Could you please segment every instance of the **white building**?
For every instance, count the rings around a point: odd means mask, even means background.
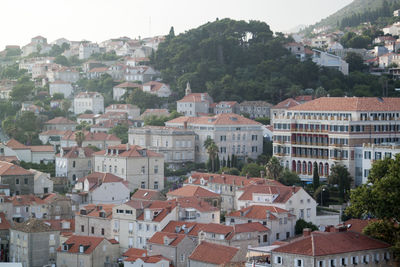
[[[129,82],[125,82],[123,83],[116,85],[118,86],[113,87],[113,99],[117,101],[120,101],[125,95],[128,91],[128,90],[132,90],[132,91],[136,88],[142,89],[142,85],[135,83]]]
[[[349,64],[338,56],[324,52],[319,50],[313,49],[314,55],[313,53],[312,61],[318,65],[320,66],[337,69],[337,70],[341,72],[345,75],[348,75],[349,71]]]
[[[104,98],[100,93],[96,92],[82,92],[75,96],[74,101],[74,113],[77,114],[85,113],[86,110],[92,111],[93,114],[104,113]]]
[[[92,54],[99,53],[100,51],[98,44],[94,43],[81,43],[79,47],[79,59],[81,60],[89,58]]]
[[[185,97],[177,101],[177,111],[185,116],[194,117],[205,115],[210,113],[210,106],[213,102],[213,99],[206,93],[192,93],[189,82],[188,81],[185,93]]]
[[[171,95],[171,91],[169,85],[159,82],[155,81],[151,81],[144,84],[143,85],[143,91],[148,93],[156,95],[159,97],[168,97]]]
[[[56,93],[58,93],[63,94],[65,98],[67,98],[71,96],[73,91],[73,87],[72,87],[71,83],[59,80],[49,84],[49,89],[51,97],[52,96]]]
[[[227,159],[229,155],[230,158],[233,154],[240,159],[244,160],[248,158],[256,159],[262,153],[263,145],[263,133],[262,124],[259,123],[236,114],[228,114],[220,114],[210,117],[206,116],[200,117],[180,117],[166,122],[166,127],[177,127],[183,129],[193,130],[196,134],[195,143],[195,162],[206,162],[208,159],[208,155],[203,143],[209,138],[213,139],[219,149],[219,156],[220,160]]]
[[[127,104],[113,104],[105,108],[105,114],[111,113],[118,112],[126,113],[128,119],[134,119],[139,117],[140,115],[140,108],[135,105]]]

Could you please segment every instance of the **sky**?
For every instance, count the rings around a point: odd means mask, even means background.
[[[210,21],[227,17],[239,20],[259,20],[268,23],[273,31],[286,31],[301,24],[310,25],[324,18],[352,2],[352,0],[242,0],[204,0],[200,1],[186,0],[154,0],[150,1],[140,0],[9,0],[1,0],[2,14],[0,18],[1,31],[0,46],[1,51],[6,45],[24,45],[30,42],[30,38],[40,35],[46,37],[51,42],[61,37],[74,41],[87,40],[99,42],[112,38],[127,36],[133,38],[168,34],[170,27],[174,25],[175,33],[178,34],[199,26]]]

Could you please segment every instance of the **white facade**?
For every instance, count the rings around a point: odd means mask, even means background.
[[[72,87],[71,83],[59,81],[55,81],[57,82],[51,83],[49,85],[49,91],[51,96],[52,96],[56,93],[59,93],[64,95],[64,98],[67,98],[71,96],[73,91],[73,87]]]
[[[98,44],[94,43],[81,43],[79,47],[79,59],[81,60],[89,58],[92,54],[101,52],[99,47]]]
[[[345,75],[348,75],[349,71],[349,64],[338,56],[314,49],[313,51],[314,53],[312,58],[313,62],[317,64],[318,65],[339,70],[341,72]]]
[[[104,98],[100,93],[96,92],[83,92],[74,97],[74,113],[77,114],[81,114],[85,112],[87,110],[92,111],[94,115],[95,114],[104,113]]]

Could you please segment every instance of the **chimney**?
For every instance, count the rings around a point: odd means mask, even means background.
[[[303,237],[306,237],[311,235],[311,229],[309,228],[304,228],[303,231]]]
[[[293,185],[292,188],[292,195],[295,194],[296,187]]]
[[[260,171],[260,174],[261,178],[264,178],[264,174],[265,172],[264,171]]]
[[[187,129],[187,121],[184,121],[184,125],[183,123],[184,129]]]
[[[126,150],[129,150],[129,143],[127,143],[126,146]]]
[[[266,219],[269,220],[270,220],[271,212],[272,211],[267,210],[266,215]]]

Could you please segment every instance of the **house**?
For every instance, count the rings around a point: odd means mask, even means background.
[[[93,161],[92,155],[94,152],[91,148],[87,147],[79,147],[76,146],[72,147],[63,147],[60,149],[60,153],[56,155],[56,177],[67,177],[70,183],[75,183],[79,179],[86,176],[92,171],[92,167]]]
[[[322,51],[314,49],[313,48],[314,55],[313,53],[312,60],[313,62],[320,66],[331,68],[335,69],[341,72],[345,75],[349,75],[349,64],[338,56]]]
[[[197,246],[197,242],[188,236],[184,234],[173,233],[161,232],[156,232],[148,241],[148,255],[160,255],[165,257],[169,257],[173,266],[180,267],[184,267],[188,266],[188,258]]]
[[[340,224],[336,226],[337,228],[346,227],[348,232],[349,231],[356,232],[362,234],[365,227],[367,227],[370,223],[374,222],[378,222],[378,220],[376,219],[364,219],[366,220],[360,219],[356,219],[352,218],[352,219],[347,220]]]
[[[10,95],[14,86],[15,86],[16,82],[16,80],[2,79],[0,82],[0,99],[2,99],[6,100],[10,99]]]
[[[140,115],[140,108],[135,105],[127,104],[111,104],[110,106],[106,107],[105,112],[105,114],[109,113],[118,112],[126,113],[127,114],[127,118],[130,119],[138,118]]]
[[[37,195],[41,195],[51,193],[53,192],[53,182],[50,178],[50,174],[48,173],[44,173],[37,170],[31,169],[29,171],[34,174],[34,194]]]
[[[10,223],[6,218],[4,212],[0,212],[0,247],[1,251],[0,258],[0,262],[8,262],[9,256],[9,240],[11,224]]]
[[[230,113],[234,113],[238,114],[240,113],[240,109],[239,104],[235,101],[222,101],[220,102],[215,104],[214,110],[214,114]]]
[[[80,124],[83,122],[85,122],[90,125],[96,124],[95,123],[95,118],[99,116],[98,114],[79,114],[81,115],[77,116],[77,123]]]
[[[178,221],[182,221],[204,223],[220,223],[220,209],[211,205],[207,202],[203,200],[196,197],[185,197],[176,199],[179,208],[178,215]]]
[[[47,212],[45,217],[48,219],[53,220],[58,220],[63,219],[68,220],[72,219],[75,215],[75,211],[78,210],[79,206],[76,202],[72,200],[68,197],[67,196],[55,193],[45,195],[41,198],[47,206]]]
[[[85,62],[82,65],[82,69],[84,73],[86,73],[90,71],[90,70],[94,68],[105,67],[105,66],[102,62],[93,60],[89,60]]]
[[[130,192],[127,182],[121,178],[109,173],[104,173],[94,172],[78,180],[74,187],[75,191],[79,193],[75,194],[79,197],[78,203],[93,204],[99,204],[103,203],[112,204],[120,204],[129,200]]]
[[[132,66],[145,65],[150,62],[150,59],[146,57],[137,57],[135,58],[129,57],[125,59],[125,61],[127,66]],[[145,64],[142,64],[143,63]]]
[[[46,72],[46,76],[50,82],[60,81],[72,83],[76,83],[79,79],[79,72],[74,69],[60,66],[61,67],[51,68]]]
[[[131,200],[151,201],[158,200],[166,200],[166,198],[161,192],[157,190],[147,189],[140,189],[140,188],[131,196]]]
[[[61,144],[61,139],[63,136],[72,134],[74,132],[67,130],[68,131],[60,130],[51,130],[47,131],[44,131],[40,133],[39,134],[39,139],[42,143],[43,144],[50,144],[56,147],[59,147]]]
[[[204,142],[209,138],[213,139],[219,150],[218,156],[220,160],[226,160],[233,155],[239,160],[245,160],[248,158],[256,159],[262,153],[263,143],[263,135],[262,124],[239,115],[231,113],[229,114],[223,113],[225,114],[218,114],[211,117],[207,116],[195,117],[186,116],[176,118],[165,123],[167,127],[177,127],[183,129],[193,130],[196,134],[195,145],[195,162],[199,163],[208,161],[208,155],[207,150],[204,146]]]
[[[110,264],[116,263],[119,256],[119,244],[113,240],[109,240],[103,237],[73,235],[64,242],[60,246],[57,250],[57,266],[62,267],[70,267],[93,266],[113,266]]]
[[[52,229],[55,230],[60,231],[60,244],[61,244],[66,241],[69,237],[73,235],[75,231],[75,224],[74,219],[64,220],[65,219],[51,220],[45,219],[47,220],[44,220],[46,224],[49,224]]]
[[[209,203],[212,206],[216,207],[220,207],[221,201],[221,196],[218,194],[211,191],[200,186],[191,185],[187,185],[167,193],[167,198],[170,199],[177,199],[190,197],[199,199]]]
[[[306,57],[304,45],[301,43],[292,42],[290,43],[284,45],[284,46],[291,54],[295,55],[297,59],[302,60],[302,61],[305,60],[305,56]]]
[[[37,218],[41,219],[47,217],[47,206],[45,202],[41,198],[37,197],[32,194],[27,195],[19,195],[8,197],[10,196],[0,196],[1,200],[0,205],[6,216],[7,220],[17,222],[23,222],[31,218]]]
[[[82,42],[79,47],[79,59],[81,60],[89,58],[92,54],[99,53],[100,51],[98,44],[94,43],[86,42]]]
[[[153,256],[130,256],[126,258],[125,258],[123,262],[125,267],[156,267],[171,266],[173,262],[169,259],[160,255],[155,255]]]
[[[34,177],[33,173],[15,164],[2,161],[0,161],[0,184],[4,184],[9,185],[11,195],[19,195],[34,194]]]
[[[108,73],[109,67],[97,67],[92,69],[87,72],[87,78],[90,79],[98,79],[103,75]]]
[[[14,139],[10,139],[6,144],[7,149],[5,149],[4,145],[0,145],[0,147],[4,147],[3,155],[8,156],[16,156],[21,161],[36,163],[43,163],[54,162],[55,154],[54,147],[50,145],[34,146],[26,146],[20,143]],[[1,148],[0,153],[1,155]]]
[[[111,204],[102,204],[100,205],[90,204],[80,208],[79,212],[76,213],[75,218],[75,233],[84,236],[92,237],[93,236],[101,237],[109,239],[112,239],[114,234],[112,232],[112,208],[117,205]]]
[[[113,128],[117,126],[124,125],[128,127],[133,125],[133,122],[129,120],[125,119],[111,119],[107,120],[100,120],[102,121],[90,127],[90,132],[93,133],[106,133],[110,132]]]
[[[231,265],[238,264],[239,266],[242,261],[238,254],[239,250],[238,248],[234,247],[217,244],[204,241],[200,243],[189,257],[188,260],[188,265],[192,267],[196,267],[207,266],[213,267]]]
[[[84,113],[88,110],[92,112],[94,114],[104,113],[104,98],[100,93],[96,92],[80,92],[75,96],[74,101],[74,114],[79,114]]]
[[[211,113],[210,112],[210,106],[213,102],[213,99],[206,93],[192,93],[189,82],[188,81],[185,91],[185,95],[182,99],[177,101],[177,112],[190,117],[195,117]]]
[[[123,100],[122,99],[128,91],[132,91],[137,88],[142,89],[142,85],[137,83],[129,82],[123,82],[125,83],[117,84],[119,85],[113,87],[113,99],[117,101]]]
[[[284,100],[275,105],[276,106],[271,107],[270,112],[271,113],[270,117],[271,121],[271,125],[273,125],[274,118],[281,116],[290,108],[296,106],[300,104],[299,102],[292,98],[288,98]]]
[[[56,263],[56,250],[59,245],[59,238],[60,232],[51,228],[48,224],[41,220],[35,219],[31,219],[22,223],[15,223],[10,230],[10,254],[9,252],[10,262],[22,262],[23,266],[29,267],[50,265]]]
[[[127,124],[131,122],[128,122],[127,113],[125,112],[109,112],[101,115],[99,114],[95,116],[95,124],[97,124],[108,121],[113,120],[117,120],[126,121]]]
[[[237,211],[233,211],[226,215],[226,225],[234,225],[246,223],[251,222],[256,222],[260,223],[272,231],[271,232],[270,236],[266,235],[262,236],[263,240],[262,241],[266,244],[271,245],[273,242],[290,238],[294,236],[295,232],[294,232],[296,220],[296,216],[290,214],[288,210],[286,210],[273,206],[269,206],[253,205],[246,208],[243,208]]]
[[[272,262],[272,266],[294,266],[298,267],[307,266],[355,266],[359,264],[363,266],[392,266],[393,262],[393,256],[389,249],[390,245],[388,244],[358,233],[349,231],[339,232],[311,232],[311,230],[306,228],[303,233],[303,236],[295,239],[288,243],[272,250],[271,254]]]
[[[161,117],[163,116],[166,117],[170,116],[168,109],[147,109],[141,114],[140,119],[145,120],[147,118],[152,116]]]
[[[158,76],[158,74],[152,67],[140,65],[141,66],[129,67],[129,66],[125,68],[125,72],[124,79],[129,82],[134,82],[139,81],[143,84],[153,80]]]
[[[164,159],[163,155],[136,145],[124,144],[126,145],[108,146],[107,149],[94,153],[94,159],[95,163],[94,167],[94,171],[101,172],[108,172],[120,177],[129,182],[129,187],[132,192],[136,188],[160,190],[164,188]]]
[[[51,44],[50,46],[47,42],[47,39],[41,36],[37,36],[32,38],[30,43],[26,45],[21,48],[23,57],[29,56],[30,54],[38,52],[38,53],[43,54],[48,53],[51,49]]]
[[[39,115],[40,113],[45,111],[45,109],[39,106],[32,104],[33,103],[24,102],[23,104],[22,102],[21,112],[31,112],[35,114],[35,115]]]
[[[49,131],[49,130],[68,131],[75,131],[75,129],[77,125],[77,123],[68,119],[64,117],[56,117],[44,123],[44,128]]]
[[[142,87],[143,91],[144,92],[149,93],[155,95],[159,97],[168,97],[171,95],[171,91],[169,85],[160,82],[154,81],[149,81],[151,82],[144,83]]]
[[[113,146],[121,144],[121,140],[116,136],[112,134],[103,133],[103,132],[96,133],[92,133],[88,131],[83,131],[84,135],[84,139],[82,143],[82,147],[93,146],[97,147],[99,149],[103,149],[108,147],[109,146]],[[69,132],[61,138],[61,142],[60,143],[61,147],[68,147],[77,146],[76,138],[75,136],[76,132]]]
[[[145,126],[140,128],[134,127],[129,129],[128,143],[134,145],[136,144],[164,155],[164,161],[172,168],[179,168],[187,162],[193,162],[195,159],[194,155],[195,153],[195,134],[192,130],[169,127],[157,126]]]
[[[400,64],[400,55],[396,53],[390,52],[389,52],[378,57],[379,62],[378,63],[380,68],[387,68],[394,64]]]
[[[73,91],[73,87],[72,87],[71,83],[59,80],[57,80],[55,81],[50,83],[49,86],[49,91],[51,96],[52,96],[57,93],[58,94],[63,94],[64,98],[68,98],[72,95]]]

